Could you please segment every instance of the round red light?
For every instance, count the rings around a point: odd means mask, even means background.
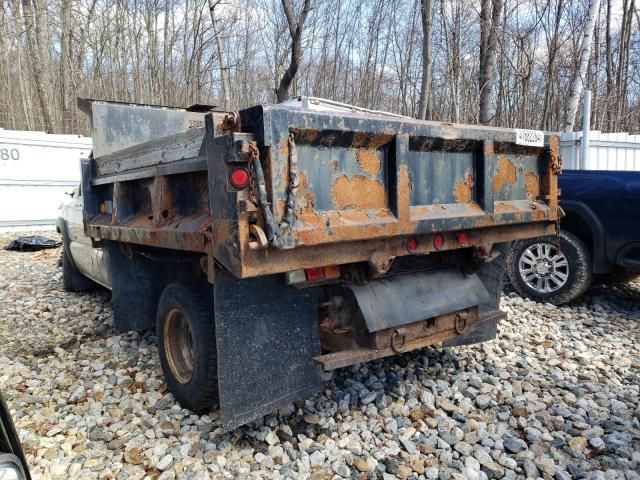
[[[461,232],[457,235],[457,239],[458,243],[462,246],[465,246],[469,244],[469,240],[468,236],[465,232]]]
[[[237,168],[231,171],[229,179],[232,186],[237,189],[243,189],[248,185],[249,181],[249,175],[247,171],[243,168]]]
[[[407,249],[409,252],[413,252],[417,249],[418,245],[418,243],[416,239],[412,237],[413,238],[409,238],[407,242]]]
[[[440,234],[438,234],[434,236],[433,243],[434,248],[438,250],[442,249],[444,245],[445,241],[444,236]]]

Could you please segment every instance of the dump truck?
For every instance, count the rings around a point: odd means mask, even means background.
[[[197,412],[220,408],[222,428],[228,431],[321,390],[326,371],[440,344],[452,347],[494,339],[498,323],[506,317],[499,307],[506,248],[510,241],[556,233],[559,218],[557,180],[560,168],[557,137],[534,131],[423,121],[309,97],[299,97],[279,105],[260,105],[233,112],[220,112],[200,104],[186,109],[79,99],[79,107],[90,116],[93,145],[92,157],[81,160],[82,184],[74,196],[80,213],[63,215],[59,226],[65,245],[65,286],[81,290],[87,277],[112,289],[114,325],[118,331],[155,328],[162,369],[170,391],[182,406]]]

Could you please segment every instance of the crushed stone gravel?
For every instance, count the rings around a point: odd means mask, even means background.
[[[513,293],[506,293],[501,302],[510,319],[500,325],[498,339],[488,343],[451,349],[433,348],[339,370],[318,395],[290,404],[256,422],[226,435],[220,432],[217,412],[196,416],[176,403],[163,381],[153,332],[114,333],[109,292],[99,289],[79,294],[63,291],[58,249],[29,253],[0,251],[0,387],[14,418],[34,479],[205,479],[209,478],[398,479],[468,479],[573,478],[638,480],[640,468],[640,282],[595,284],[581,300],[569,306],[557,307],[524,299]],[[17,235],[1,234],[1,246]],[[60,238],[53,232],[44,232],[50,238]]]

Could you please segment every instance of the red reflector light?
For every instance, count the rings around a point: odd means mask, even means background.
[[[445,241],[444,236],[441,234],[437,234],[436,236],[435,234],[433,241],[433,245],[436,250],[439,250],[443,248]]]
[[[233,187],[237,189],[243,189],[248,185],[249,181],[249,175],[247,171],[243,168],[237,168],[232,170],[229,177],[230,182]]]
[[[318,268],[313,268],[305,269],[305,273],[307,281],[317,281],[324,280],[325,278],[325,273],[323,268],[321,267],[316,267]]]
[[[413,238],[409,238],[407,242],[407,249],[409,252],[413,252],[417,249],[418,245],[417,239],[412,237]]]
[[[464,232],[460,232],[457,236],[457,240],[460,246],[465,246],[469,244],[469,240],[468,235]]]

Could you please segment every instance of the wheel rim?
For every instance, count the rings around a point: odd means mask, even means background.
[[[170,368],[174,376],[180,383],[185,384],[191,380],[195,364],[195,358],[192,334],[186,317],[181,310],[175,308],[168,311],[164,325],[164,342],[166,357]]]
[[[555,245],[548,243],[535,243],[526,248],[520,257],[518,266],[520,276],[525,283],[536,292],[544,294],[552,293],[560,289],[567,283],[569,275],[569,264],[566,257]]]

